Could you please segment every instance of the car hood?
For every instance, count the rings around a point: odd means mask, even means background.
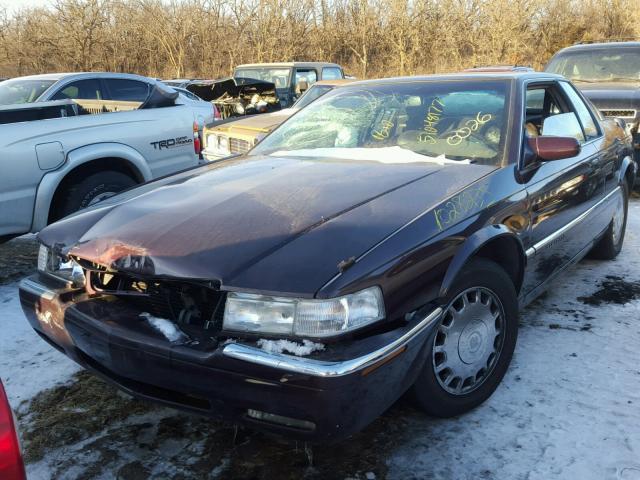
[[[590,84],[584,83],[580,83],[576,84],[587,98],[600,110],[617,109],[631,109],[640,110],[640,83],[603,82]]]
[[[83,260],[116,270],[145,276],[205,280],[219,283],[223,288],[288,293],[311,296],[340,271],[340,262],[360,255],[427,209],[432,208],[445,198],[493,170],[488,166],[427,163],[396,164],[328,159],[277,158],[249,156],[203,167],[142,186],[48,227],[39,234],[41,242]],[[262,268],[273,263],[277,256],[277,268]]]
[[[270,113],[249,116],[241,119],[219,125],[213,124],[209,128],[205,129],[205,133],[222,132],[232,135],[237,134],[242,134],[254,136],[263,133],[269,133],[292,115],[296,110],[289,108]]]

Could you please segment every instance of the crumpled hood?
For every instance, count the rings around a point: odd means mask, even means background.
[[[424,163],[396,165],[362,161],[306,160],[295,158],[249,157],[211,165],[158,182],[153,182],[124,194],[128,200],[113,199],[105,206],[86,211],[52,225],[41,232],[39,240],[50,246],[55,245],[74,256],[118,270],[150,276],[209,280],[219,282],[224,286],[311,295],[339,271],[338,265],[341,261],[361,254],[441,199],[491,171],[491,167],[472,165],[443,165]],[[263,260],[278,253],[278,268],[260,269]]]

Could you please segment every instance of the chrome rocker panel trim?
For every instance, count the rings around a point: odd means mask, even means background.
[[[585,219],[598,208],[611,198],[614,195],[620,191],[620,185],[612,191],[594,205],[577,217],[555,232],[536,243],[526,251],[526,256],[530,257],[536,253],[536,252],[563,235]]]

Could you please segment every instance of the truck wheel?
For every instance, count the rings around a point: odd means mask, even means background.
[[[430,347],[431,351],[420,374],[412,388],[412,393],[418,404],[426,413],[439,417],[450,417],[464,413],[484,402],[495,390],[503,378],[510,363],[516,343],[518,324],[518,305],[517,296],[513,283],[507,273],[495,263],[478,257],[471,261],[460,274],[445,300],[446,307]]]
[[[619,192],[615,194],[615,210],[610,224],[604,235],[595,245],[588,255],[591,258],[603,260],[610,260],[615,258],[621,250],[623,243],[626,230],[628,203],[628,185],[623,181]]]
[[[57,219],[62,218],[81,209],[86,208],[117,193],[135,185],[136,183],[132,178],[127,175],[120,172],[112,171],[104,171],[95,173],[78,181],[77,183],[72,183],[61,199],[56,215]]]

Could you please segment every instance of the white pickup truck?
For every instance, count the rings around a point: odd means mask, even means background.
[[[49,223],[134,185],[187,168],[198,165],[200,144],[194,114],[188,105],[176,105],[177,93],[156,81],[144,102],[105,100],[62,100],[0,107],[0,241],[25,233],[38,231]]]

